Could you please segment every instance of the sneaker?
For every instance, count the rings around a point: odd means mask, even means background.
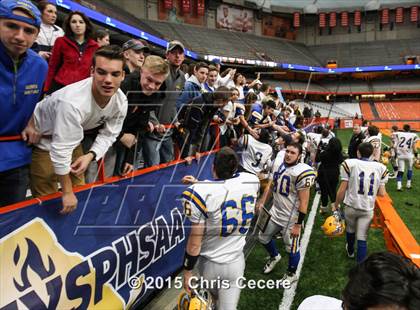
[[[350,253],[348,249],[348,245],[346,242],[345,249],[346,247],[347,256],[350,258],[354,258],[355,257],[354,252],[352,253]]]
[[[296,273],[291,272],[287,271],[289,272],[286,272],[281,280],[282,282],[287,281],[288,281],[290,285],[291,284],[297,281],[298,279]]]
[[[263,273],[266,274],[270,273],[278,262],[281,260],[281,255],[279,254],[275,257],[270,257],[263,269]]]

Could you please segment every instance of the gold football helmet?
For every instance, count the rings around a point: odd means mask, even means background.
[[[181,293],[178,299],[178,310],[211,310],[215,309],[214,306],[211,294],[208,290],[202,289],[197,290],[193,289],[191,294],[188,294],[185,290]]]
[[[326,235],[330,237],[342,236],[345,231],[345,223],[343,219],[336,213],[335,214],[328,217],[326,219],[324,223],[321,227],[325,235]]]

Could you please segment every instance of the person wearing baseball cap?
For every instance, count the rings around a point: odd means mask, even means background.
[[[7,29],[12,30],[7,26],[11,26],[10,21],[14,24],[18,25],[23,31],[22,35],[17,38],[9,31],[8,34],[4,33],[1,40],[9,55],[14,58],[19,58],[20,55],[25,53],[27,49],[31,47],[38,35],[41,22],[41,16],[39,10],[30,1],[24,0],[4,0],[0,2],[0,18],[4,26],[3,30],[5,33]]]
[[[167,46],[166,53],[173,51],[175,48],[179,48],[184,54],[185,52],[185,48],[183,44],[179,41],[175,40],[171,41],[170,41]]]
[[[149,47],[145,45],[142,41],[135,39],[131,39],[124,43],[122,47],[125,59],[126,59],[126,74],[130,73],[141,68],[147,55],[150,53]]]
[[[0,116],[0,137],[19,136],[26,126],[40,97],[47,72],[47,62],[30,49],[37,38],[41,21],[41,15],[38,9],[28,0],[2,0],[0,4],[0,95],[2,106],[2,112]],[[24,200],[29,180],[29,164],[31,160],[31,149],[24,141],[16,140],[0,142],[0,207]],[[22,139],[26,141],[26,136]]]

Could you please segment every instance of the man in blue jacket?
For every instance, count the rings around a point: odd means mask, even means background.
[[[207,64],[203,62],[199,62],[194,66],[194,70],[193,75],[190,76],[185,83],[184,87],[176,102],[176,107],[178,111],[181,110],[184,105],[188,104],[196,97],[200,95],[205,92],[204,87],[204,83],[207,78],[209,68]]]
[[[0,99],[1,103],[0,124],[0,207],[24,200],[29,181],[29,170],[28,166],[31,160],[31,148],[26,144],[32,141],[11,140],[7,141],[7,137],[20,135],[27,124],[40,97],[47,70],[47,63],[33,51],[30,48],[38,36],[41,19],[41,15],[38,9],[28,0],[2,0],[0,4]],[[22,140],[27,140],[25,135]]]

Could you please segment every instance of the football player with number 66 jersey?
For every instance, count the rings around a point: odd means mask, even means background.
[[[194,183],[182,193],[185,215],[192,221],[191,231],[187,244],[184,263],[184,287],[188,292],[194,266],[198,260],[198,271],[203,278],[209,281],[229,281],[229,288],[206,287],[217,301],[217,309],[236,309],[240,294],[240,289],[237,284],[237,279],[243,276],[245,265],[243,250],[246,235],[255,213],[255,204],[259,188],[259,180],[256,175],[246,172],[237,173],[238,159],[235,152],[230,147],[223,147],[215,156],[213,167],[213,174],[216,180],[198,182],[193,176],[184,176],[183,183]]]
[[[293,141],[287,146],[284,160],[281,164],[278,156],[275,160],[269,177],[270,182],[262,197],[257,204],[257,208],[261,214],[266,211],[262,209],[270,194],[273,193],[273,205],[269,212],[270,216],[267,223],[263,229],[259,233],[259,241],[263,244],[270,255],[270,257],[263,270],[264,274],[272,271],[275,265],[280,261],[281,257],[272,236],[282,231],[284,244],[289,255],[289,260],[288,269],[282,280],[287,280],[291,283],[297,281],[296,272],[300,257],[300,252],[299,248],[301,228],[306,214],[309,200],[310,188],[313,184],[316,176],[315,171],[309,165],[299,162],[302,155],[302,145]]]
[[[337,210],[340,203],[344,202],[344,210],[346,225],[346,248],[348,256],[354,258],[354,247],[355,239],[357,239],[357,261],[360,262],[367,256],[367,238],[369,227],[373,217],[375,200],[377,195],[381,196],[385,195],[385,185],[388,180],[388,172],[386,166],[378,162],[373,161],[369,159],[374,151],[374,147],[368,142],[363,142],[358,147],[358,159],[348,159],[343,162],[341,168],[341,179],[342,181],[338,190],[335,205],[335,210]]]

